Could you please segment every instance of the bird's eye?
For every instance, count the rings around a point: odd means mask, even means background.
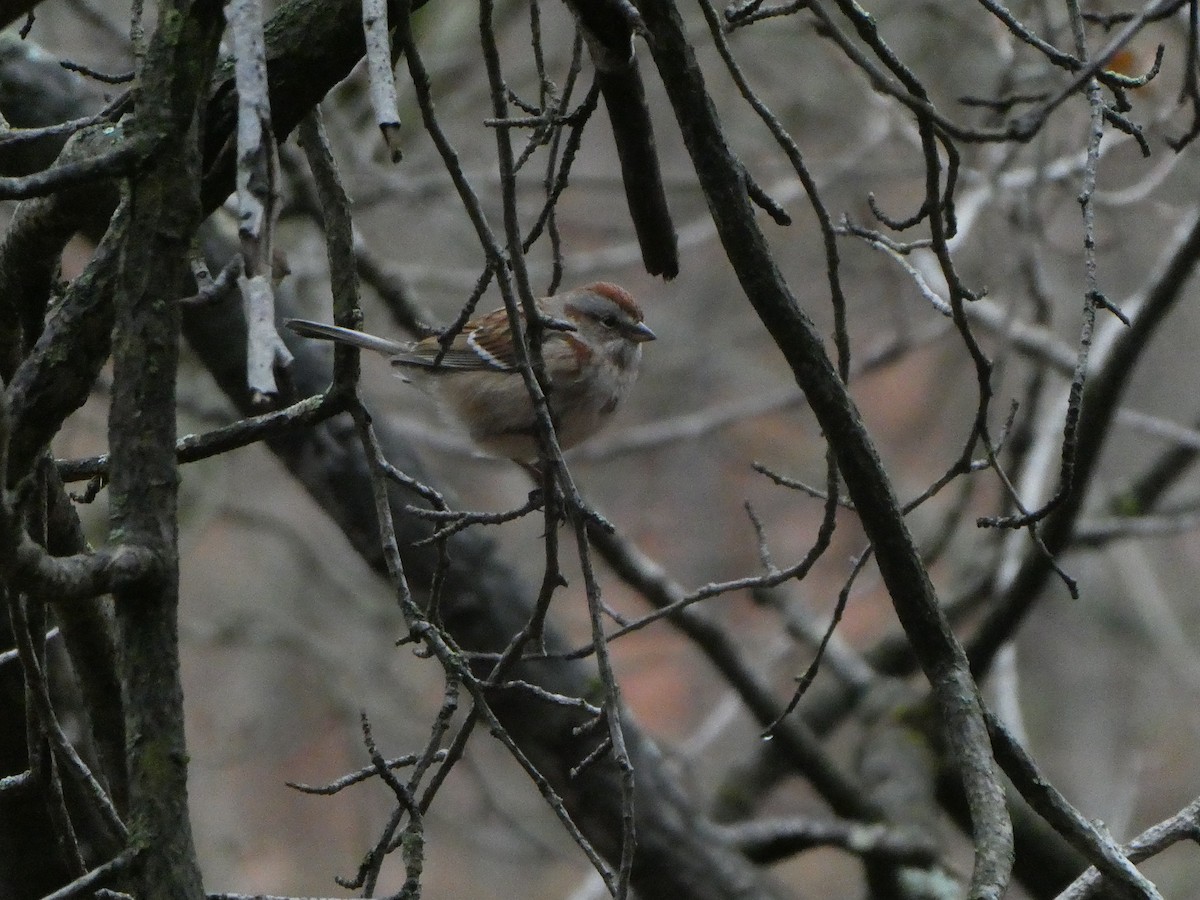
[[[612,314],[604,315],[600,320],[601,324],[608,328],[614,328],[618,325],[618,320],[616,316]]]

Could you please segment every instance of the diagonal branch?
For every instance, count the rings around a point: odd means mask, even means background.
[[[666,0],[641,4],[659,69],[728,257],[749,300],[784,355],[833,448],[846,485],[877,554],[879,569],[900,619],[934,691],[951,752],[966,789],[974,823],[976,860],[971,897],[1000,897],[1007,885],[1012,863],[1011,827],[984,723],[982,703],[962,649],[950,629],[906,525],[890,483],[845,386],[824,351],[820,334],[793,298],[756,223],[753,207],[742,189],[741,166],[723,139],[722,131],[677,10]]]

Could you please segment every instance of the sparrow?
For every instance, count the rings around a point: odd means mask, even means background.
[[[436,335],[414,342],[395,341],[348,328],[300,319],[286,320],[286,326],[301,336],[338,342],[385,355],[394,367],[431,391],[448,417],[462,425],[476,446],[487,454],[531,465],[539,459],[534,409],[518,366],[513,337],[506,310],[502,308],[472,320],[444,347]],[[566,450],[589,438],[610,418],[637,379],[643,344],[657,337],[643,320],[643,312],[627,290],[608,282],[598,282],[537,300],[538,311],[548,325],[543,333],[542,356],[548,383],[547,398],[560,448]]]

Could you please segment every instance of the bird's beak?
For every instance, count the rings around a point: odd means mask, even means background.
[[[628,335],[630,339],[637,343],[651,341],[656,339],[656,335],[648,326],[641,322],[637,322],[628,329]]]

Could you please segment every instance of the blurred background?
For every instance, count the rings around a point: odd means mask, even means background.
[[[364,709],[385,757],[419,750],[442,697],[441,669],[394,642],[406,633],[389,588],[369,570],[336,527],[265,449],[252,446],[184,468],[182,641],[194,825],[208,891],[342,896],[333,875],[351,876],[390,811],[391,795],[373,782],[328,798],[299,795],[284,782],[323,783],[367,764],[357,716]],[[798,561],[813,541],[823,504],[755,473],[752,462],[815,485],[824,485],[825,444],[784,363],[729,269],[645,45],[639,46],[669,197],[681,238],[681,275],[667,284],[642,272],[605,115],[589,122],[569,186],[557,206],[567,286],[610,279],[632,291],[660,339],[648,347],[635,393],[607,431],[567,457],[589,501],[687,588],[756,573],[761,566],[747,502],[761,521],[776,564]],[[1124,841],[1199,795],[1200,671],[1200,543],[1180,527],[1162,536],[1108,540],[1059,561],[1081,585],[1079,601],[1052,581],[997,672],[1006,708],[1019,714],[1031,751],[1070,800]],[[1085,289],[1078,191],[1088,111],[1072,100],[1029,145],[963,144],[955,259],[964,280],[1014,323],[1042,318],[1066,348],[1077,345]],[[924,164],[912,117],[872,88],[802,13],[737,30],[729,39],[749,80],[796,140],[833,218],[877,228],[867,197],[897,219],[913,214],[923,195]],[[916,496],[952,464],[968,434],[978,394],[965,348],[895,258],[851,237],[838,243],[855,361],[896,351],[856,376],[851,387],[902,500]],[[485,258],[417,111],[403,65],[398,70],[404,161],[388,163],[358,70],[328,97],[322,109],[368,255],[434,326],[452,321],[481,273]],[[599,882],[523,774],[497,743],[476,738],[428,817],[424,889],[430,898],[600,897]],[[1135,40],[1120,63],[1136,74],[1149,68],[1157,40],[1170,45],[1161,76],[1131,96],[1154,153],[1144,160],[1129,136],[1109,133],[1099,168],[1097,236],[1102,290],[1119,307],[1146,285],[1178,224],[1197,209],[1195,154],[1171,152],[1163,140],[1187,129],[1177,102],[1187,23],[1171,18]],[[756,757],[760,730],[710,663],[665,621],[615,642],[612,649],[624,698],[689,791],[714,798],[733,768]],[[1002,120],[957,99],[1037,90],[1055,77],[981,9],[951,2],[871,2],[881,32],[955,120],[994,127]],[[763,221],[778,261],[802,306],[829,336],[833,322],[821,236],[797,176],[722,67],[698,9],[683,9],[729,138],[757,181],[794,219],[790,228]],[[494,226],[502,221],[489,97],[480,59],[475,4],[432,4],[414,17],[441,119]],[[508,462],[480,458],[436,416],[431,402],[374,358],[364,359],[363,390],[370,412],[410,437],[453,507],[498,511],[521,505],[531,486],[525,473]],[[996,479],[984,472],[968,495],[956,484],[909,517],[921,546],[943,545],[932,569],[943,600],[1000,558],[1006,534],[975,528],[974,518],[1001,510]],[[132,69],[126,4],[101,0],[49,0],[38,7],[28,38],[51,56],[112,74]],[[1199,314],[1186,302],[1157,337],[1123,398],[1126,409],[1185,426],[1197,416]],[[813,649],[786,636],[779,615],[740,592],[704,602],[786,700]],[[291,273],[282,285],[304,317],[331,320],[324,239],[295,190],[286,197],[279,241]],[[1120,419],[1088,501],[1094,517],[1171,441],[1131,414]],[[779,589],[785,600],[821,623],[866,544],[852,515],[842,514],[832,547],[806,581]],[[854,897],[862,890],[858,864],[834,850],[803,853],[775,870],[799,897]],[[870,566],[855,583],[839,636],[862,651],[897,627],[887,596]],[[500,2],[496,9],[510,88],[536,98],[528,3]],[[204,431],[237,417],[202,368],[189,359],[182,377],[180,433]],[[1004,319],[980,338],[998,363],[995,432],[1038,368],[1004,337]],[[540,515],[488,531],[535,593],[543,565]],[[60,459],[104,452],[107,397],[98,392],[52,447]],[[1023,408],[1017,421],[1054,450],[1045,465],[1053,484],[1065,379],[1048,373],[1038,409]],[[563,553],[570,588],[557,594],[550,618],[580,646],[590,634],[577,560]],[[565,77],[575,24],[560,2],[538,4],[551,77]],[[1167,897],[1188,897],[1197,869],[1193,850],[1175,849],[1145,867]],[[824,804],[794,778],[774,787],[761,812],[818,815]],[[1013,10],[1068,47],[1065,13],[1051,4],[1014,3]],[[649,609],[633,591],[602,567],[605,601],[629,617]],[[540,209],[544,163],[537,153],[519,176],[524,214]],[[363,289],[367,331],[405,336],[371,287]],[[851,764],[860,727],[851,721],[832,738],[831,751]],[[96,544],[107,537],[104,492],[83,512]],[[552,260],[543,242],[529,256],[535,286],[549,287]],[[1168,497],[1183,512],[1197,497],[1196,478],[1184,476]],[[78,271],[91,250],[81,239],[63,261],[64,278]],[[120,89],[78,79],[97,104]],[[399,860],[385,868],[384,894],[404,881]],[[969,871],[967,846],[948,824],[944,831]],[[908,259],[945,296],[928,259]],[[302,157],[283,147],[285,170]],[[493,289],[479,309],[499,305]]]

